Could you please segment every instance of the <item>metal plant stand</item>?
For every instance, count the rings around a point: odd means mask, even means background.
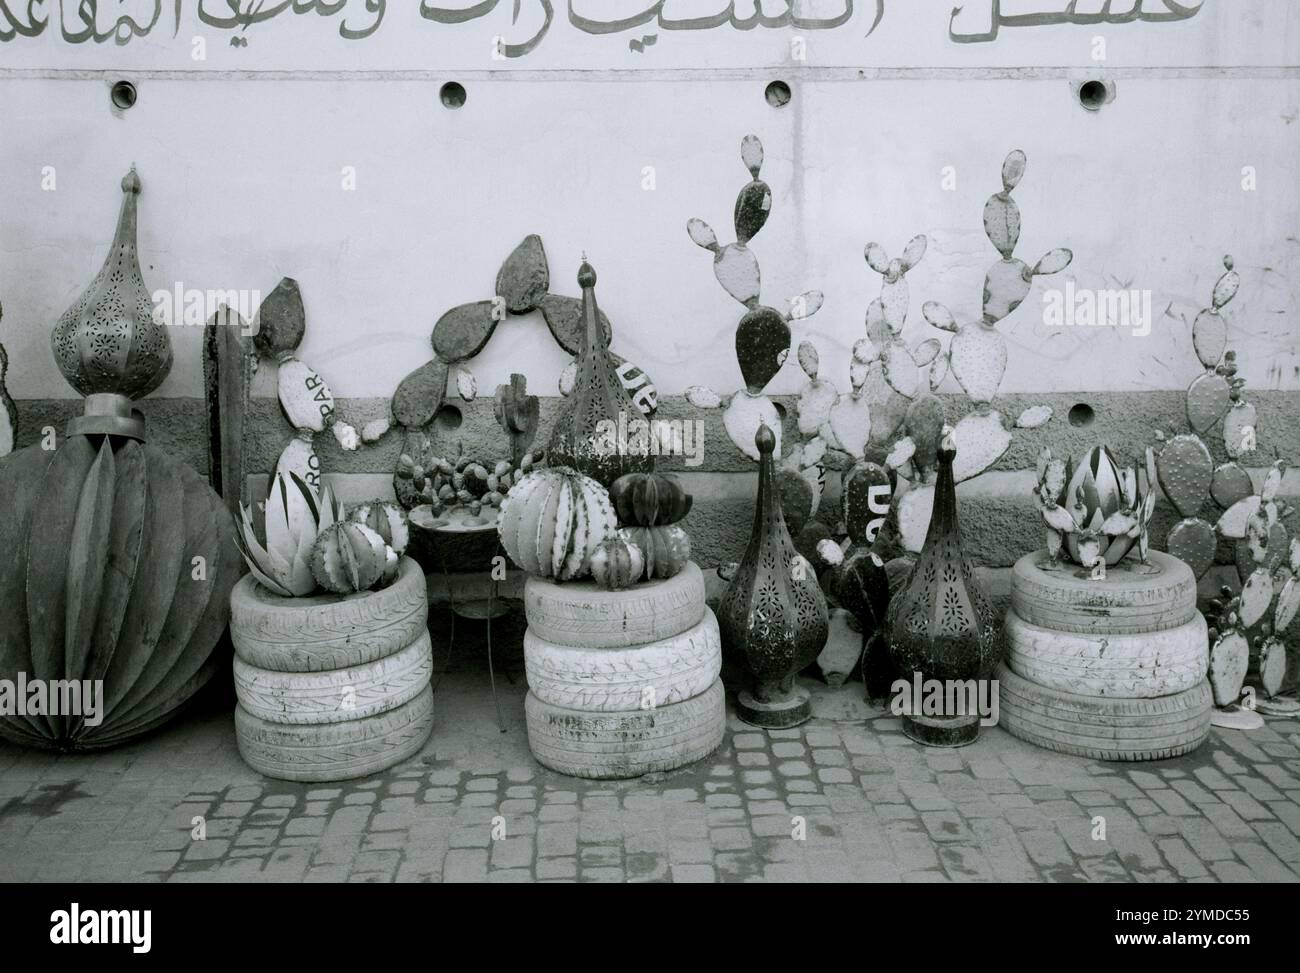
[[[485,622],[486,629],[487,655],[490,682],[498,727],[501,733],[507,732],[496,687],[493,654],[492,627],[493,619],[504,617],[511,612],[510,599],[497,597],[499,582],[489,574],[490,584],[487,598],[458,600],[452,581],[452,575],[444,558],[439,558],[439,563],[447,583],[448,603],[451,614],[451,623],[448,645],[448,657],[449,661],[454,648],[457,617]]]

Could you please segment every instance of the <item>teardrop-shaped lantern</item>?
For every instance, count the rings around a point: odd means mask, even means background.
[[[763,424],[754,438],[760,455],[758,498],[749,546],[722,599],[717,613],[725,646],[734,654],[743,654],[756,680],[754,691],[743,690],[738,696],[737,715],[753,725],[775,728],[795,726],[812,717],[809,693],[794,683],[798,672],[813,662],[826,643],[829,631],[826,601],[813,566],[797,553],[784,519],[773,458],[776,441],[772,430]]]
[[[628,473],[653,471],[654,455],[651,449],[649,425],[621,382],[610,357],[595,295],[596,273],[584,260],[577,280],[582,290],[582,309],[585,331],[577,362],[578,367],[573,393],[566,398],[556,419],[547,452],[547,460],[550,467],[568,466],[595,479],[608,489],[617,478]]]
[[[924,546],[901,592],[890,600],[886,623],[891,655],[901,678],[917,689],[908,691],[909,705],[904,708],[903,725],[905,733],[914,740],[931,746],[959,746],[975,741],[980,724],[979,702],[994,690],[988,681],[1002,654],[1001,622],[983,591],[963,551],[958,523],[953,466],[956,451],[947,433],[938,453],[939,470],[932,515]]]
[[[67,381],[85,397],[111,392],[135,401],[154,391],[165,378],[172,364],[172,348],[164,325],[154,319],[152,299],[141,274],[136,243],[137,199],[141,191],[141,181],[133,168],[121,181],[123,196],[116,232],[105,263],[93,281],[57,322],[50,338],[56,362]]]
[[[0,717],[0,735],[20,744],[68,751],[123,744],[167,720],[226,662],[213,651],[227,623],[230,591],[242,570],[231,521],[220,498],[201,476],[164,450],[144,443],[144,418],[132,402],[160,385],[171,365],[171,348],[164,327],[153,319],[136,255],[136,201],[141,183],[133,170],[121,183],[126,196],[112,249],[103,270],[54,328],[53,350],[66,379],[87,397],[83,416],[73,419],[54,451],[35,444],[0,461],[0,494],[7,502],[0,526],[0,679],[29,688],[20,706]]]

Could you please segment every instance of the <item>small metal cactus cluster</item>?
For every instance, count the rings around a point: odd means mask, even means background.
[[[316,491],[322,487],[320,462],[314,446],[314,436],[328,427],[344,450],[357,450],[362,441],[372,442],[386,431],[387,425],[368,425],[360,435],[355,427],[339,418],[334,398],[327,383],[315,370],[294,355],[305,334],[305,311],[299,286],[292,278],[283,278],[260,306],[254,341],[255,354],[278,363],[277,390],[282,410],[295,430],[295,437],[283,450],[276,464],[275,475],[296,475]],[[257,368],[257,357],[252,357],[251,366]]]
[[[1278,693],[1286,671],[1286,649],[1280,638],[1293,622],[1300,602],[1300,540],[1293,539],[1284,522],[1293,511],[1278,497],[1287,462],[1277,458],[1257,491],[1240,459],[1257,448],[1256,408],[1242,397],[1245,381],[1237,375],[1236,354],[1227,348],[1227,323],[1221,312],[1238,292],[1240,281],[1230,256],[1223,257],[1224,272],[1213,286],[1210,305],[1199,312],[1192,325],[1193,347],[1204,370],[1188,387],[1186,411],[1190,432],[1156,438],[1164,442],[1153,459],[1160,486],[1182,519],[1169,531],[1165,549],[1189,564],[1199,579],[1212,567],[1219,538],[1234,542],[1236,567],[1242,586],[1238,593],[1226,585],[1210,607],[1217,617],[1210,634],[1210,678],[1218,705],[1234,704],[1252,667],[1266,696]],[[1228,461],[1215,466],[1204,438],[1221,438]],[[1220,513],[1214,525],[1202,517],[1208,498]]]
[[[538,429],[539,399],[527,394],[525,376],[513,373],[510,383],[498,386],[494,405],[497,420],[510,440],[510,457],[493,462],[465,454],[462,443],[457,442],[455,459],[440,455],[428,434],[422,431],[409,432],[392,482],[400,505],[408,509],[428,505],[430,517],[439,517],[449,508],[463,507],[470,518],[481,518],[484,507],[498,509],[511,486],[541,461],[544,452],[530,450]]]
[[[791,299],[788,313],[760,303],[761,274],[758,259],[748,245],[765,224],[772,208],[771,188],[759,178],[764,158],[763,145],[757,136],[749,135],[742,140],[741,157],[752,178],[738,193],[733,218],[737,242],[721,246],[714,229],[698,217],[688,221],[687,230],[692,241],[713,254],[714,275],[727,293],[747,309],[735,328],[735,351],[746,388],[733,394],[725,404],[724,423],[730,438],[740,450],[757,461],[759,457],[754,437],[761,426],[768,426],[777,437],[775,453],[781,456],[781,422],[775,405],[763,392],[787,360],[792,341],[790,322],[812,316],[821,306],[824,300],[821,291],[808,291]],[[714,408],[724,405],[724,396],[701,385],[687,389],[686,398],[698,408]]]

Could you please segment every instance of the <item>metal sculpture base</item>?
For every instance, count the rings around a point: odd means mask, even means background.
[[[748,690],[741,690],[737,699],[737,714],[741,720],[751,725],[769,729],[781,729],[797,726],[809,720],[812,715],[810,692],[796,685],[785,698],[768,701],[760,701]]]
[[[947,716],[903,715],[902,720],[904,734],[909,738],[926,746],[942,748],[954,748],[969,745],[977,739],[980,726],[980,718],[978,714]]]
[[[498,728],[502,734],[507,732],[495,683],[495,675],[493,659],[492,621],[509,613],[512,609],[512,600],[498,597],[498,580],[492,579],[487,599],[457,600],[451,578],[444,563],[443,573],[447,580],[448,594],[448,605],[451,615],[448,639],[448,654],[449,660],[454,646],[457,617],[486,622],[486,642],[489,676]]]

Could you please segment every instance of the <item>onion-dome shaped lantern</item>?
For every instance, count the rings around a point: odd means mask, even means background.
[[[0,678],[20,690],[16,705],[0,714],[0,735],[23,745],[66,750],[93,749],[121,744],[165,722],[208,681],[223,661],[213,653],[227,622],[230,590],[242,571],[231,522],[220,498],[197,472],[145,441],[145,419],[133,402],[159,386],[170,369],[172,353],[166,328],[155,319],[136,253],[136,206],[142,184],[133,169],[122,181],[124,197],[114,240],[102,270],[54,328],[52,344],[57,363],[70,384],[86,397],[83,415],[72,420],[52,450],[39,442],[0,460],[0,495],[7,499],[0,527]]]
[[[571,467],[595,479],[608,489],[617,478],[628,473],[654,471],[654,453],[651,449],[649,424],[621,382],[610,358],[605,332],[600,323],[595,294],[596,272],[584,259],[577,277],[582,291],[582,311],[585,330],[577,360],[578,365],[574,387],[557,416],[547,450],[547,465]]]
[[[796,551],[785,522],[774,465],[775,435],[766,425],[760,425],[754,441],[760,456],[758,496],[749,545],[716,611],[724,644],[732,652],[743,656],[755,678],[754,689],[738,693],[737,714],[750,724],[771,728],[794,727],[812,716],[810,694],[794,682],[799,672],[813,662],[825,645],[829,634],[828,608],[814,568]]]
[[[956,453],[950,429],[946,429],[937,456],[939,469],[932,514],[924,546],[901,592],[890,600],[886,621],[890,652],[900,678],[918,689],[902,712],[904,732],[915,741],[934,746],[961,746],[975,741],[983,715],[979,707],[996,688],[989,682],[1003,652],[1002,625],[963,550],[958,522],[953,463]]]

